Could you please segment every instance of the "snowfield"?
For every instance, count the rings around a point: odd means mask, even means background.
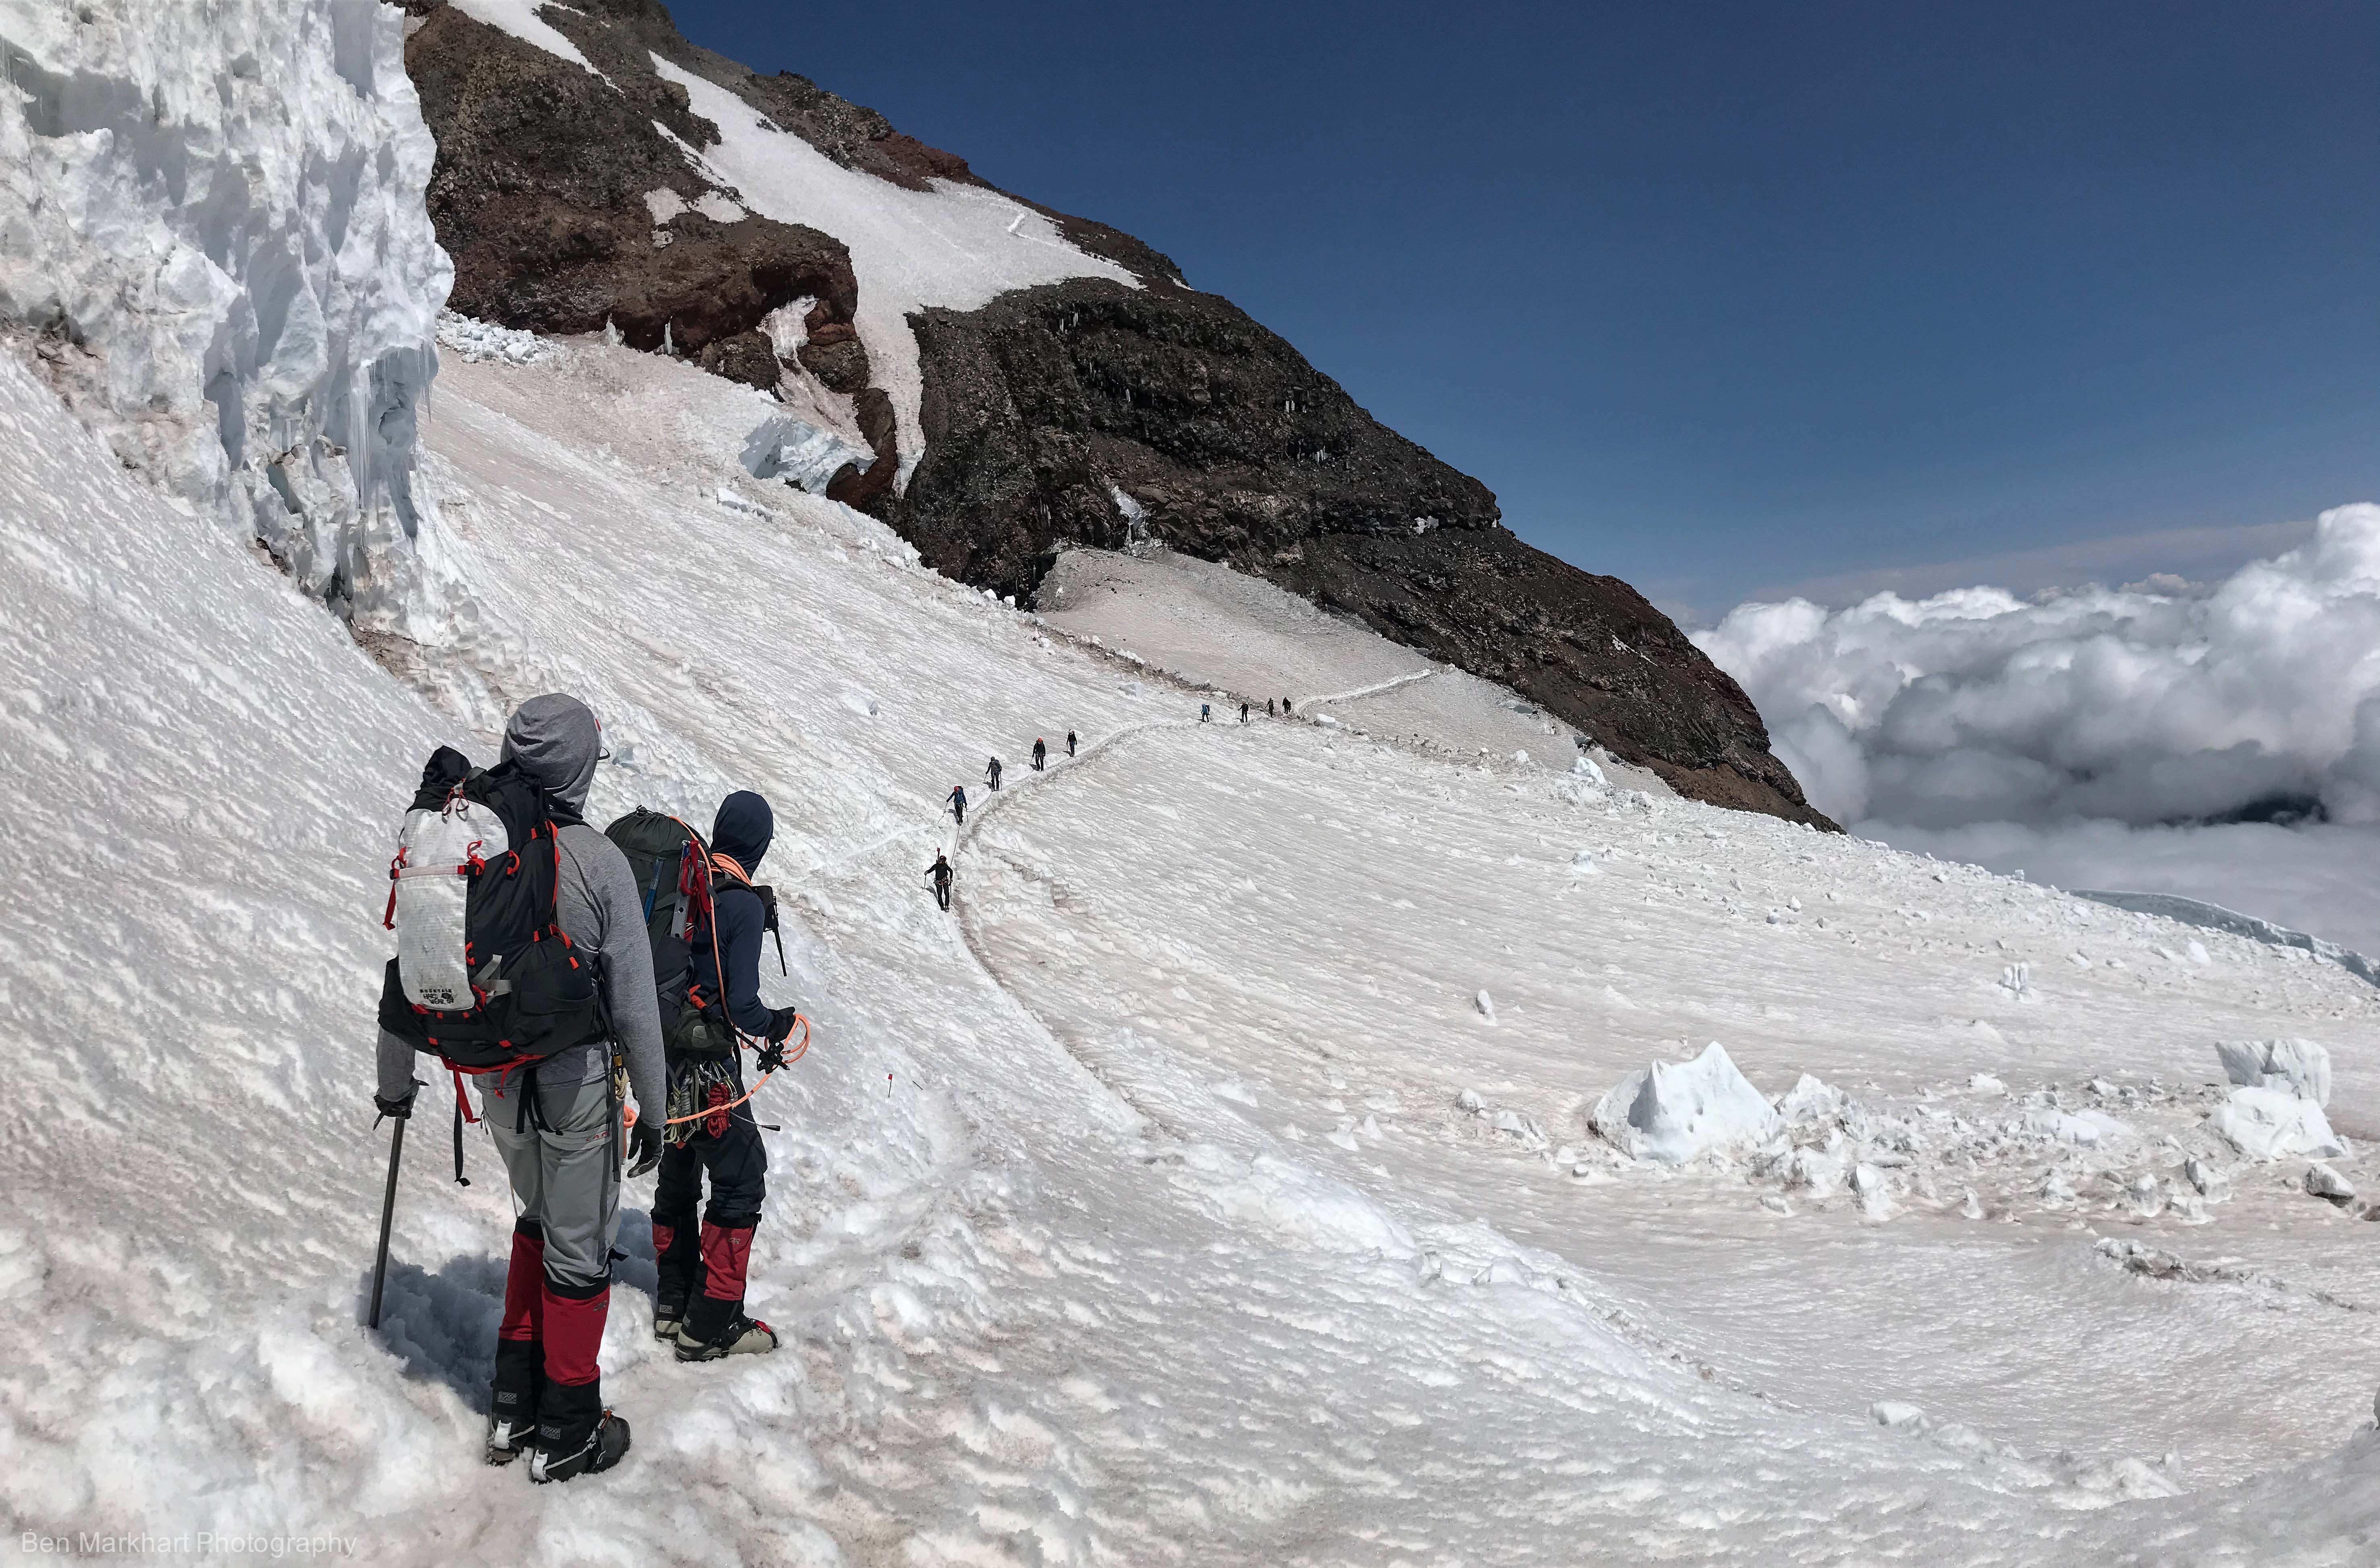
[[[2307,1039],[2327,1051],[2338,1179],[2369,1189],[2380,1085],[2369,1044],[2380,992],[2329,962],[1772,821],[1301,722],[1196,726],[1196,693],[929,573],[877,523],[745,470],[746,394],[680,364],[589,343],[445,363],[422,460],[457,576],[451,624],[358,645],[260,554],[149,491],[13,360],[0,367],[0,784],[11,802],[0,898],[38,916],[0,930],[0,1036],[11,1057],[0,1292],[20,1331],[0,1369],[0,1490],[11,1532],[113,1528],[337,1537],[381,1562],[2366,1562],[2380,1529],[2368,1309],[2380,1302],[2362,1203],[2309,1194],[2305,1159],[2252,1162],[2206,1126],[2230,1096],[2218,1043]],[[452,740],[486,760],[507,706],[550,687],[589,699],[612,747],[589,815],[647,803],[706,818],[729,787],[772,799],[792,971],[762,984],[817,1020],[816,1047],[762,1095],[772,1167],[751,1297],[786,1348],[738,1365],[679,1367],[650,1341],[648,1187],[631,1186],[604,1373],[637,1444],[617,1472],[544,1490],[478,1459],[510,1209],[497,1164],[475,1139],[468,1188],[447,1180],[444,1122],[425,1114],[407,1150],[383,1332],[361,1329],[386,1142],[370,1126],[370,1044],[388,847],[427,749]],[[1699,1056],[1712,1040],[1771,1109],[1680,1164],[1628,1160],[1586,1118],[1626,1074]],[[922,877],[937,846],[956,848],[958,911],[938,912]],[[937,802],[960,779],[980,807],[956,840]],[[1011,766],[998,797],[975,788],[992,752]],[[1060,753],[1047,775],[1022,766],[1037,733]]]
[[[1212,686],[1217,719],[1234,722],[1243,699],[1260,710],[1267,702],[1293,696],[1301,715],[1464,755],[1526,756],[1539,765],[1567,770],[1579,754],[1577,731],[1525,698],[1384,638],[1351,617],[1331,613],[1265,581],[1145,543],[1123,552],[1075,549],[1063,551],[1037,591],[1035,607],[1046,623],[1116,651],[1123,657],[1201,686]],[[1598,746],[1592,756],[1607,778],[1667,799],[1674,793],[1656,773],[1616,762]]]

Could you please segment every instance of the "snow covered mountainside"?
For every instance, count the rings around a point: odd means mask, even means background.
[[[335,1538],[375,1562],[2367,1562],[2380,1518],[2366,1318],[2380,1296],[2360,1201],[2307,1195],[2308,1155],[2252,1161],[2208,1122],[2276,1089],[2211,1090],[2222,1041],[2306,1037],[2329,1047],[2333,1174],[2368,1190],[2380,1081],[2368,1046],[2380,993],[2332,966],[1762,817],[1395,747],[1318,724],[1197,726],[1195,694],[930,572],[879,522],[742,467],[755,393],[663,358],[590,342],[447,360],[422,464],[443,509],[477,631],[437,645],[376,638],[377,664],[266,563],[143,488],[16,361],[0,366],[0,783],[12,802],[0,896],[42,921],[0,931],[0,1031],[11,1056],[0,1291],[20,1330],[0,1369],[0,1491],[11,1532],[115,1528]],[[642,1184],[629,1191],[604,1387],[638,1435],[618,1471],[541,1491],[479,1462],[477,1439],[511,1211],[483,1142],[456,1188],[431,1120],[408,1151],[382,1334],[361,1329],[385,1141],[370,1129],[369,1046],[389,838],[426,750],[451,739],[486,758],[506,705],[549,687],[583,694],[607,726],[592,815],[642,802],[698,814],[735,785],[775,802],[793,974],[762,984],[818,1020],[810,1056],[766,1092],[772,1195],[753,1250],[753,1305],[786,1335],[776,1357],[690,1369],[654,1353]],[[1589,1122],[1628,1072],[1701,1055],[1714,1038],[1775,1111],[1706,1068],[1664,1072],[1646,1118],[1704,1143],[1683,1165],[1628,1158]],[[1087,750],[1005,790],[954,844],[934,804],[952,780],[1072,727]],[[957,850],[959,912],[938,912],[919,874],[938,844]]]
[[[392,67],[395,18],[359,0],[174,7],[0,0],[12,163],[0,223],[18,334],[0,344],[0,1046],[12,1068],[1,1122],[0,1538],[18,1555],[151,1561],[185,1535],[240,1555],[326,1551],[382,1563],[2365,1563],[2380,1547],[2380,1440],[2371,1410],[2380,990],[2318,954],[2174,923],[1762,815],[1390,736],[1530,719],[1450,678],[1337,683],[1377,645],[1316,635],[1276,602],[1135,577],[1182,669],[1261,669],[1314,719],[1199,724],[1200,691],[936,571],[888,524],[828,495],[832,440],[877,430],[832,383],[864,316],[866,247],[783,223],[758,235],[844,296],[768,312],[771,391],[598,332],[562,342],[449,314],[420,223],[419,130]],[[511,706],[554,689],[582,695],[605,722],[591,817],[646,804],[700,819],[733,787],[772,800],[789,968],[761,987],[815,1019],[814,1048],[761,1093],[771,1167],[748,1298],[784,1337],[777,1355],[687,1367],[651,1340],[650,1187],[626,1191],[603,1387],[637,1435],[618,1469],[546,1489],[480,1459],[513,1209],[481,1134],[457,1187],[426,1114],[401,1169],[384,1322],[362,1328],[388,1144],[369,1100],[390,850],[426,753],[449,742],[487,762]],[[457,0],[592,80],[613,66],[566,6]],[[662,292],[745,252],[712,189],[650,209],[693,259]],[[331,569],[231,505],[258,472]],[[937,807],[992,754],[1012,766],[960,834]],[[833,108],[782,85],[780,111],[830,142]],[[956,910],[937,910],[921,874],[938,849],[957,864]],[[282,356],[320,309],[322,356]]]
[[[1142,536],[1264,579],[1435,659],[1510,688],[1687,795],[1819,824],[1742,692],[1639,593],[1534,549],[1506,529],[1488,488],[1380,424],[1292,347],[1221,297],[1189,287],[1172,260],[1132,236],[999,189],[956,156],[903,136],[880,115],[788,72],[764,77],[685,39],[654,0],[407,0],[407,60],[439,148],[428,208],[456,263],[455,308],[504,326],[558,334],[615,330],[633,346],[678,354],[786,401],[795,481],[883,518],[942,571],[1025,603],[1066,548],[1117,549]]]

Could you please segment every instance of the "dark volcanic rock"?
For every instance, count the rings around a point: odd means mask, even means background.
[[[1149,527],[1179,549],[1256,571],[1310,534],[1411,532],[1416,518],[1471,528],[1495,525],[1498,509],[1487,488],[1375,421],[1284,342],[1220,297],[1164,285],[1135,289],[1104,280],[1082,280],[1011,293],[977,312],[930,310],[912,318],[926,371],[921,415],[927,446],[900,509],[900,524],[929,559],[974,582],[1029,593],[1056,541],[1117,546],[1126,539],[1126,517],[1111,492],[1119,487],[1147,510]]]
[[[725,379],[739,381],[765,391],[776,386],[782,374],[773,345],[766,336],[756,330],[710,341],[695,356],[701,368]]]
[[[1615,577],[1586,573],[1496,528],[1379,536],[1318,534],[1260,571],[1262,574],[1325,607],[1354,614],[1380,633],[1535,699],[1623,759],[1651,767],[1682,794],[1831,828],[1835,825],[1808,807],[1791,772],[1768,754],[1765,725],[1743,692],[1637,591]]]
[[[666,333],[679,351],[699,354],[714,342],[753,333],[768,313],[801,296],[816,296],[829,320],[847,326],[857,296],[847,252],[840,242],[814,230],[749,216],[723,223],[689,208],[657,229],[646,193],[667,189],[691,205],[711,190],[654,125],[657,120],[696,146],[717,140],[716,127],[687,112],[686,91],[651,72],[613,74],[618,90],[577,66],[441,5],[407,42],[407,63],[440,150],[429,190],[429,211],[456,267],[454,308],[483,319],[559,334],[596,331],[610,320],[634,346],[655,348]],[[747,352],[735,356],[742,380],[773,386],[773,356],[764,382],[759,364]]]
[[[1537,552],[1504,530],[1491,492],[1376,421],[1288,344],[1222,299],[1186,289],[1172,260],[1129,235],[1027,201],[1084,252],[1121,264],[1146,286],[1087,279],[1009,293],[978,311],[928,310],[910,319],[921,348],[925,452],[899,494],[893,412],[852,325],[856,295],[847,252],[830,235],[754,216],[725,222],[693,209],[713,188],[683,152],[719,139],[652,57],[722,87],[838,163],[912,190],[947,180],[992,188],[960,158],[900,134],[880,115],[787,72],[765,77],[684,39],[658,0],[580,0],[539,9],[609,81],[430,0],[403,0],[421,22],[406,53],[439,150],[430,211],[457,267],[456,308],[512,325],[571,333],[613,322],[635,345],[671,344],[717,373],[767,389],[781,372],[760,320],[791,299],[814,296],[799,366],[853,404],[875,461],[835,475],[827,494],[887,518],[934,564],[968,583],[1028,597],[1066,542],[1114,548],[1141,534],[1269,579],[1446,662],[1516,689],[1691,796],[1831,826],[1807,806],[1743,693],[1633,588]],[[645,196],[663,189],[688,205],[657,230]]]

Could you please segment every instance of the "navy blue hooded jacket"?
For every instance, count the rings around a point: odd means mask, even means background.
[[[759,896],[722,874],[715,876],[712,930],[698,930],[693,939],[693,981],[708,997],[717,991],[723,974],[726,1015],[746,1034],[765,1038],[772,1024],[772,1012],[759,997],[759,968],[763,942],[764,908]],[[713,853],[733,859],[750,876],[756,875],[773,836],[773,814],[766,800],[755,792],[739,790],[726,796],[719,808],[709,844]]]

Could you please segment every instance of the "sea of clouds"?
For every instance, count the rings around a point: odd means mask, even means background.
[[[1865,836],[2066,886],[2169,892],[2207,899],[2372,951],[2380,951],[2380,506],[2360,503],[2324,513],[2310,543],[2204,585],[2170,578],[2019,597],[1997,587],[1966,587],[1912,601],[1888,592],[1835,611],[1802,599],[1742,605],[1694,640],[1747,689],[1814,804]]]

